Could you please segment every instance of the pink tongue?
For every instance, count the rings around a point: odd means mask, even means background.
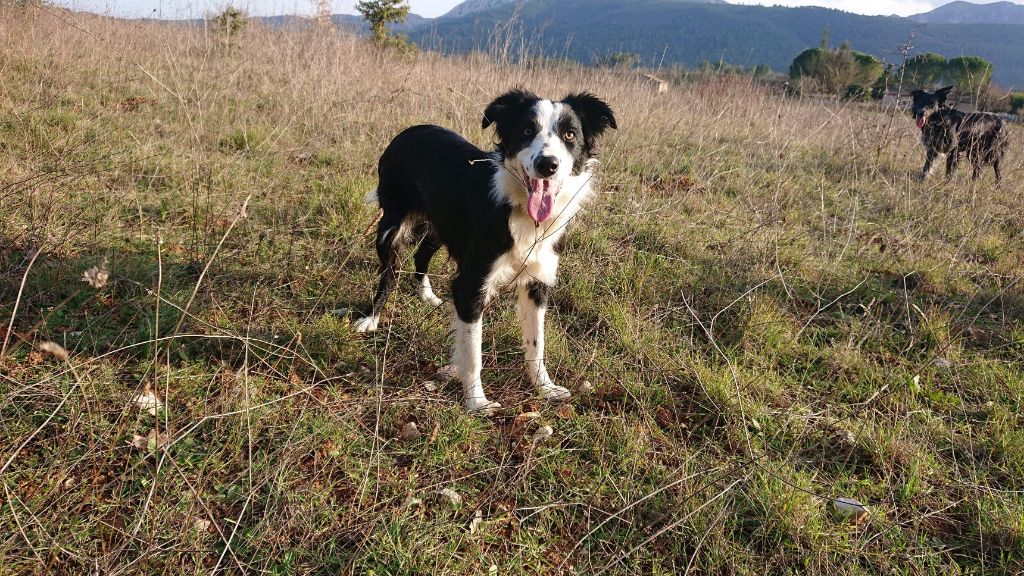
[[[919,118],[918,120],[917,118],[916,124],[919,129],[923,128],[924,124],[925,123],[924,118]]]
[[[527,209],[529,215],[535,222],[540,223],[546,221],[551,215],[555,190],[551,180],[530,179],[529,183]]]

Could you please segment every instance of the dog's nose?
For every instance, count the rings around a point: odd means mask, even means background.
[[[546,178],[555,174],[560,166],[557,158],[552,156],[541,156],[535,163],[535,169],[542,178]]]

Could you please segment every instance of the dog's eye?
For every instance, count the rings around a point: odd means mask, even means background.
[[[524,136],[525,136],[529,137],[534,135],[535,131],[533,127],[526,127],[523,131]]]
[[[568,142],[573,142],[576,138],[576,133],[571,130],[567,130],[563,135],[563,139]]]

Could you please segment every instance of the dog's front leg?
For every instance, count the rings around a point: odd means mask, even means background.
[[[922,181],[926,180],[931,173],[933,168],[933,164],[937,156],[937,155],[930,147],[927,151],[927,155],[925,164],[921,171],[919,179]]]
[[[502,407],[499,403],[489,401],[486,397],[481,381],[482,358],[482,316],[486,299],[481,286],[457,278],[452,288],[456,307],[455,336],[453,362],[456,373],[464,388],[464,401],[467,412],[489,415]]]
[[[946,175],[945,177],[947,181],[951,180],[956,169],[959,159],[959,151],[954,150],[947,153],[946,164]]]
[[[541,396],[548,400],[568,400],[571,396],[568,389],[554,384],[547,373],[544,363],[544,321],[547,302],[552,287],[538,281],[532,281],[519,285],[517,289],[518,303],[518,311],[521,323],[526,367],[531,381]]]
[[[486,398],[481,379],[482,357],[482,319],[478,317],[475,321],[465,322],[461,319],[456,319],[455,326],[455,343],[453,361],[458,378],[463,383],[465,408],[469,412],[489,415],[502,407],[498,402],[491,402]]]

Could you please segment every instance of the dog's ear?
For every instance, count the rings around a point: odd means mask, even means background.
[[[944,104],[949,94],[953,90],[953,86],[949,86],[936,91],[935,94],[937,98],[939,103]]]
[[[509,91],[499,96],[486,107],[482,122],[482,128],[486,129],[492,124],[501,124],[520,113],[524,108],[537,99],[536,95],[521,89],[517,88]]]
[[[926,94],[924,90],[918,89],[911,92],[910,96],[915,100],[919,99],[922,96]]]
[[[570,106],[582,121],[585,139],[591,144],[593,138],[599,136],[608,128],[617,129],[617,124],[611,108],[603,101],[594,95],[586,92],[571,94],[563,98],[562,102]]]

